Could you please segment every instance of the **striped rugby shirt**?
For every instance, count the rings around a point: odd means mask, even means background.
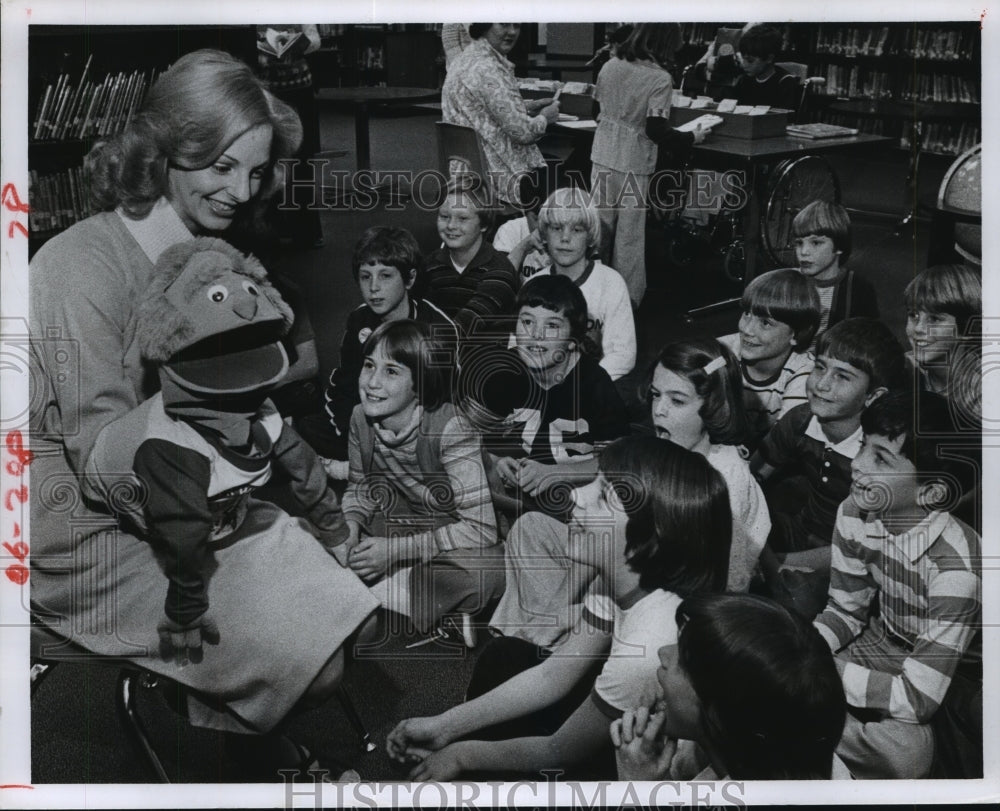
[[[851,643],[864,631],[872,598],[879,594],[881,617],[871,620],[907,653],[901,664],[886,656],[886,671],[860,666],[843,653],[835,658],[842,677],[848,705],[877,710],[894,719],[916,723],[928,722],[943,700],[959,662],[963,659],[980,622],[980,540],[977,534],[946,512],[934,511],[908,532],[895,536],[887,532],[879,519],[865,520],[855,504],[849,498],[840,505],[833,540],[829,600],[826,608],[813,622],[835,652]]]

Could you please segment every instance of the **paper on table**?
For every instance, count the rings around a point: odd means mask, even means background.
[[[709,113],[691,120],[675,128],[677,130],[683,132],[687,132],[695,130],[700,125],[709,128],[716,126],[723,121],[723,117]]]
[[[584,129],[591,128],[596,126],[596,120],[590,119],[569,120],[563,121],[561,118],[557,123],[561,126],[571,128],[575,128]]]

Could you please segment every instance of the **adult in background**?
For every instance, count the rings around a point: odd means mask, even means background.
[[[552,99],[525,100],[521,97],[513,65],[507,58],[517,41],[520,31],[520,24],[494,23],[474,23],[469,26],[469,34],[473,41],[450,63],[442,91],[443,121],[472,128],[478,133],[489,171],[494,174],[495,193],[502,202],[517,205],[538,205],[547,197],[546,164],[537,144],[549,125],[558,118],[559,104]]]
[[[321,37],[315,24],[282,25],[257,25],[258,46],[258,72],[268,89],[277,97],[294,108],[300,119],[303,130],[302,144],[296,155],[300,165],[317,154],[321,148],[319,113],[314,94],[312,73],[305,56],[321,48]],[[280,212],[279,237],[291,238],[294,242],[318,248],[324,244],[321,220],[318,210],[308,210],[314,193],[311,189],[292,186],[287,193],[296,209]],[[298,36],[279,57],[267,44],[269,36],[284,47],[288,39]],[[306,165],[298,169],[302,177],[309,177],[314,170]]]
[[[294,111],[263,88],[247,65],[221,51],[201,50],[182,56],[151,88],[139,112],[121,134],[96,144],[87,159],[96,214],[45,243],[31,262],[32,405],[31,598],[34,611],[73,644],[98,655],[130,659],[189,688],[187,712],[192,724],[229,732],[230,752],[257,777],[280,768],[304,768],[316,763],[305,749],[279,734],[279,725],[296,706],[314,706],[330,696],[342,676],[344,644],[377,605],[357,576],[328,555],[304,523],[268,503],[249,499],[242,532],[213,552],[217,568],[205,577],[211,611],[180,627],[164,608],[169,584],[156,547],[130,533],[114,516],[92,507],[97,491],[84,472],[97,442],[115,444],[130,413],[158,389],[157,371],[141,361],[136,327],[138,306],[161,252],[198,234],[220,234],[261,207],[281,182],[275,163],[296,153],[302,129]],[[227,423],[202,416],[201,431],[210,443],[224,432]]]
[[[694,144],[704,140],[708,130],[700,126],[691,132],[682,133],[668,125],[674,85],[668,69],[681,42],[681,27],[675,23],[640,23],[600,71],[595,88],[595,99],[601,106],[591,154],[591,186],[594,202],[602,220],[602,233],[611,239],[611,247],[604,259],[625,278],[633,306],[638,308],[646,288],[645,253],[645,230],[648,186],[657,166],[658,149],[668,150],[680,157]]]

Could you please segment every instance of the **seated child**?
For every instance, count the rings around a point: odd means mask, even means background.
[[[627,374],[634,368],[636,356],[635,327],[628,290],[624,280],[619,274],[596,259],[589,258],[590,252],[598,246],[601,232],[600,220],[587,192],[574,188],[562,188],[550,195],[539,212],[538,227],[552,261],[550,268],[541,272],[566,276],[582,291],[588,307],[588,332],[604,354],[600,364],[614,380]]]
[[[758,483],[751,474],[744,450],[740,445],[745,435],[746,425],[742,396],[742,377],[738,362],[729,350],[713,338],[673,340],[662,349],[653,368],[648,392],[654,428],[657,436],[704,455],[723,477],[728,488],[733,524],[727,591],[746,591],[771,528],[768,509]]]
[[[102,433],[86,463],[98,497],[159,550],[165,577],[164,615],[158,627],[165,651],[172,649],[179,663],[200,662],[202,642],[222,646],[211,667],[233,664],[231,645],[241,637],[232,626],[232,605],[246,598],[222,571],[226,561],[251,554],[261,565],[279,567],[283,554],[312,555],[309,549],[295,543],[301,521],[279,514],[269,524],[252,492],[282,473],[297,513],[308,517],[319,540],[315,547],[336,555],[348,536],[337,495],[331,490],[315,452],[283,421],[267,394],[288,370],[288,359],[280,339],[291,325],[292,311],[268,282],[263,266],[220,239],[200,238],[177,244],[160,254],[138,315],[137,334],[144,359],[158,365],[161,390],[123,418],[130,425],[115,436],[131,436],[131,441],[112,444]],[[336,565],[329,566],[330,588],[322,595],[342,641],[374,610],[376,603],[353,574]],[[324,554],[310,564],[318,568],[333,562]],[[212,606],[230,607],[215,613]]]
[[[949,379],[950,354],[961,345],[979,342],[975,320],[982,317],[982,291],[981,272],[964,265],[936,265],[928,268],[916,276],[905,288],[904,295],[907,311],[906,333],[911,345],[911,351],[906,353],[908,364],[920,374],[921,388],[949,398],[952,383]]]
[[[821,608],[826,596],[831,537],[838,506],[849,493],[851,481],[850,463],[861,447],[861,412],[879,396],[900,382],[904,356],[900,345],[887,326],[875,320],[856,318],[839,322],[820,336],[814,368],[807,381],[808,402],[791,410],[772,428],[751,459],[751,468],[763,483],[780,473],[780,480],[764,487],[773,523],[761,564],[772,595],[811,619]],[[794,574],[785,578],[788,566]]]
[[[852,463],[851,495],[838,508],[833,546],[829,603],[814,623],[835,653],[849,707],[847,724],[837,752],[857,779],[918,778],[928,776],[935,748],[931,724],[946,702],[956,699],[956,691],[981,678],[981,651],[976,630],[980,627],[980,538],[940,506],[954,499],[934,441],[914,430],[914,402],[908,392],[894,391],[876,400],[862,415],[863,445]],[[870,614],[874,598],[878,599],[878,616]]]
[[[919,389],[937,394],[946,399],[949,405],[950,424],[948,432],[953,442],[962,446],[953,450],[967,460],[961,472],[965,489],[960,502],[951,510],[954,515],[980,531],[982,525],[978,489],[981,468],[982,392],[982,351],[981,338],[982,294],[981,271],[965,265],[936,265],[923,270],[903,290],[907,311],[906,333],[911,349],[906,355],[907,363],[913,371]]]
[[[359,380],[361,401],[351,416],[349,444],[350,475],[342,506],[349,533],[346,544],[348,565],[369,585],[384,607],[411,618],[415,627],[426,634],[447,612],[478,613],[503,587],[498,562],[501,555],[479,434],[449,401],[454,354],[431,337],[431,328],[421,322],[405,319],[381,324],[362,345],[363,364]]]
[[[617,750],[618,780],[814,780],[849,779],[850,775],[834,751],[843,731],[847,709],[844,692],[833,658],[822,637],[807,622],[779,604],[756,595],[702,594],[688,596],[677,609],[678,643],[660,648],[657,676],[661,695],[654,708],[638,707],[611,724],[611,739]],[[676,758],[690,740],[700,747],[693,758]],[[677,773],[693,760],[700,773]]]
[[[774,63],[782,46],[782,34],[778,29],[765,25],[755,25],[742,33],[738,46],[739,61],[744,75],[738,79],[735,88],[735,97],[740,105],[763,105],[797,111],[800,84],[798,79]]]
[[[819,302],[814,286],[794,269],[781,269],[758,275],[746,286],[741,301],[742,314],[739,321],[739,333],[719,338],[739,359],[743,378],[743,398],[749,426],[747,442],[753,448],[778,419],[806,401],[805,386],[806,380],[813,367],[813,355],[808,351],[819,322]]]
[[[336,479],[346,479],[347,441],[351,414],[360,401],[358,380],[363,364],[362,347],[374,330],[384,323],[402,319],[412,319],[428,324],[434,337],[447,345],[456,346],[458,339],[455,323],[431,302],[411,297],[411,291],[418,282],[421,264],[419,246],[410,232],[404,229],[381,226],[366,229],[356,245],[352,261],[352,270],[364,303],[349,314],[340,351],[340,364],[331,374],[325,394],[326,410],[332,430],[329,443],[323,448],[324,456],[343,463],[339,465],[326,464],[328,470]]]
[[[586,303],[579,288],[563,276],[542,275],[528,281],[518,294],[518,319],[513,340],[512,358],[485,359],[472,371],[478,380],[484,369],[496,369],[495,376],[520,364],[529,386],[506,385],[490,399],[482,396],[490,391],[489,380],[481,381],[478,390],[466,391],[462,401],[476,400],[496,417],[494,427],[484,432],[493,463],[494,502],[509,520],[517,519],[507,535],[509,585],[523,579],[519,589],[525,600],[532,591],[531,581],[537,580],[538,596],[548,600],[556,590],[549,571],[513,571],[510,564],[523,545],[564,553],[566,533],[565,522],[569,514],[568,487],[592,479],[597,468],[597,449],[604,443],[629,433],[627,409],[606,371],[591,357],[590,343],[586,333]],[[506,632],[509,626],[521,626],[523,612],[516,591],[507,590],[490,623]],[[559,623],[543,629],[531,640],[545,647],[569,628],[573,622],[564,616]],[[574,592],[575,600],[565,596],[564,605],[576,605],[581,594]]]
[[[486,236],[493,226],[496,214],[491,202],[489,187],[469,174],[450,179],[447,188],[447,195],[438,212],[436,229],[444,245],[427,256],[423,276],[423,295],[455,321],[463,337],[472,334],[506,335],[520,281],[511,263],[492,246]]]
[[[719,591],[724,587],[731,521],[724,482],[703,457],[666,442],[646,437],[630,437],[613,442],[602,452],[598,477],[573,493],[574,521],[563,537],[563,561],[589,577],[598,573],[577,626],[552,656],[520,639],[493,639],[478,659],[466,701],[434,717],[404,719],[388,736],[387,748],[391,757],[413,765],[410,780],[451,780],[463,772],[499,771],[537,774],[540,769],[579,769],[606,754],[606,774],[587,769],[587,779],[613,778],[607,723],[632,706],[652,704],[656,694],[657,650],[676,643],[677,607],[688,595]]]
[[[855,317],[879,318],[879,310],[874,288],[864,277],[846,267],[851,251],[851,238],[850,221],[846,211],[842,206],[824,201],[814,201],[803,208],[793,219],[792,230],[800,272],[815,284],[820,301],[821,311],[818,334],[844,318]]]

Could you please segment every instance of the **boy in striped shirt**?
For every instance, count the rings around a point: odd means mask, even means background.
[[[914,402],[907,392],[892,392],[876,400],[862,415],[864,440],[851,466],[852,480],[850,495],[839,507],[833,541],[831,582],[827,607],[813,623],[835,652],[850,711],[838,753],[856,778],[916,778],[928,776],[934,755],[934,737],[930,723],[947,696],[953,703],[957,691],[975,694],[967,676],[982,666],[977,631],[980,621],[980,540],[976,533],[936,505],[949,502],[948,475],[939,475],[943,465],[936,457],[936,443],[925,437],[929,404],[921,403],[921,435],[914,436]],[[873,600],[878,597],[878,617],[870,616]]]

